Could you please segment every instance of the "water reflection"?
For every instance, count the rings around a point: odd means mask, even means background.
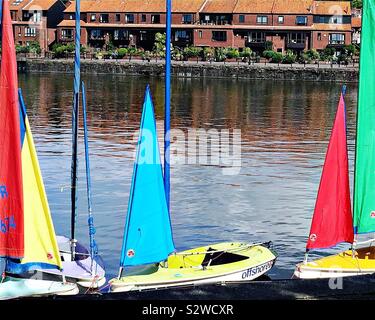
[[[290,277],[295,263],[302,259],[324,158],[340,92],[340,84],[304,82],[285,82],[205,79],[201,80],[174,79],[172,97],[172,127],[187,130],[191,128],[242,129],[242,167],[239,175],[224,176],[219,166],[177,164],[172,166],[172,218],[175,243],[179,250],[226,240],[263,241],[272,240],[280,256],[276,266],[269,274],[274,278]],[[88,118],[91,158],[95,221],[97,229],[97,241],[110,275],[117,274],[124,224],[133,166],[134,152],[133,132],[138,129],[145,86],[149,82],[153,96],[160,135],[163,124],[164,85],[162,79],[130,77],[124,76],[84,75],[88,97]],[[20,81],[26,103],[57,233],[70,235],[70,141],[72,85],[72,75],[42,75],[20,75]],[[77,228],[77,237],[87,243],[88,236],[83,157],[85,152],[80,144],[79,201]],[[350,157],[352,167],[354,145],[356,85],[349,85],[347,98]]]

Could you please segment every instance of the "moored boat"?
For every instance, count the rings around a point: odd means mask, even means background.
[[[297,265],[293,276],[297,278],[330,278],[371,274],[375,272],[375,239],[359,239],[375,232],[375,170],[375,141],[374,137],[375,127],[375,92],[374,88],[375,80],[375,72],[374,68],[375,54],[374,48],[375,40],[375,0],[363,0],[363,7],[359,87],[357,116],[356,145],[354,171],[353,214],[351,209],[347,147],[346,143],[345,104],[343,98],[341,98],[324,166],[310,233],[306,249],[305,261]],[[323,249],[334,247],[340,243],[351,243],[351,248],[343,252],[311,261],[308,261],[308,254],[310,250]]]

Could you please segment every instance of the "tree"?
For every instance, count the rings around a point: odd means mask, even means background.
[[[352,2],[353,8],[358,8],[358,9],[362,8],[363,2],[362,4],[362,0],[353,0],[353,4]]]

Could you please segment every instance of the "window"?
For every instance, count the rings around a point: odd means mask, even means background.
[[[116,29],[114,30],[113,39],[116,40],[129,40],[129,32],[126,30],[122,30]]]
[[[96,21],[96,14],[91,14],[91,19],[90,17],[91,21]]]
[[[322,36],[321,33],[318,33],[317,36],[317,40],[320,41],[322,40]]]
[[[199,30],[198,34],[200,39],[204,38],[203,37],[203,33],[202,30]]]
[[[146,22],[147,18],[146,20],[146,16],[147,15],[143,14],[141,16],[141,22]]]
[[[121,15],[120,14],[116,14],[115,17],[116,22],[120,22],[121,20]]]
[[[250,32],[248,35],[248,42],[253,43],[264,43],[265,41],[265,33],[263,32]]]
[[[296,19],[296,25],[307,25],[307,16],[297,16]]]
[[[329,35],[329,44],[345,44],[345,34],[334,34],[334,33]]]
[[[239,23],[244,23],[245,21],[245,15],[239,15]]]
[[[179,30],[175,32],[175,41],[186,41],[190,40],[190,33],[186,32],[188,31],[183,30]]]
[[[305,33],[292,33],[288,34],[288,43],[291,44],[305,44],[306,40],[306,36]]]
[[[100,23],[109,23],[109,14],[100,14],[100,20],[99,18]]]
[[[91,39],[95,40],[98,39],[103,39],[104,37],[104,31],[99,29],[92,29],[90,35]]]
[[[35,37],[36,35],[36,28],[32,27],[25,27],[25,36],[28,37]]]
[[[268,17],[266,16],[257,16],[257,24],[267,24],[268,22]]]
[[[131,24],[129,23],[134,23],[134,14],[126,14],[125,17],[125,22]]]
[[[61,34],[61,38],[64,39],[68,40],[73,38],[73,30],[71,29],[62,29]]]
[[[330,16],[329,23],[332,24],[343,24],[343,17],[341,16],[332,16],[331,18]]]
[[[41,20],[41,12],[35,11],[34,10],[33,17],[33,22],[40,22]]]
[[[27,11],[23,11],[23,18],[26,20],[30,19],[29,18],[29,12]],[[12,20],[14,20],[14,15],[15,17],[13,10],[11,13]]]
[[[151,23],[155,24],[159,24],[160,22],[160,15],[151,15]]]
[[[212,41],[218,41],[223,42],[227,41],[227,32],[225,31],[212,31]]]
[[[184,14],[182,17],[182,23],[185,24],[192,24],[193,20],[193,18],[191,14]]]
[[[284,16],[278,16],[278,23],[280,24],[284,24]]]

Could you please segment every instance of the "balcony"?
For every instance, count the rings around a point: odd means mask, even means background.
[[[287,42],[286,47],[288,49],[302,50],[305,49],[306,45],[306,43],[304,42]]]

